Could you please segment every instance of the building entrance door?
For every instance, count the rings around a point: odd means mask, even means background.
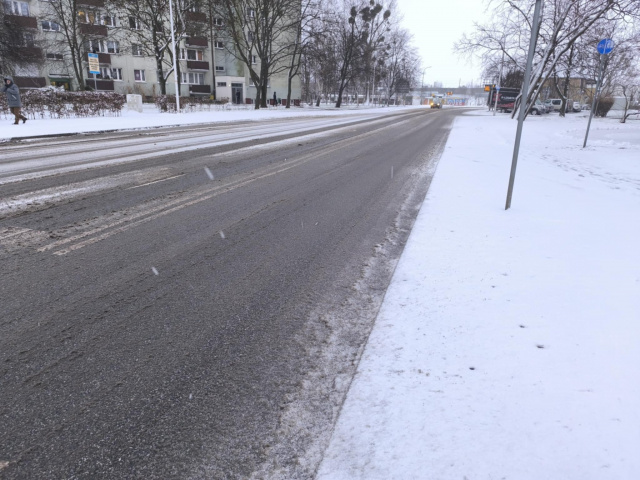
[[[237,104],[242,104],[243,102],[243,84],[241,83],[231,83],[232,97],[232,103]]]

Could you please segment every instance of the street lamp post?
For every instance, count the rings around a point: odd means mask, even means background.
[[[180,112],[180,96],[178,79],[177,60],[176,52],[175,33],[174,25],[173,8],[172,6],[173,0],[169,0],[170,16],[170,21],[172,44],[173,62],[175,85],[176,108],[178,115]]]
[[[431,66],[428,66],[423,69],[422,73],[421,92],[421,100],[420,102],[421,106],[422,106],[424,98],[424,76],[427,69],[431,68]]]

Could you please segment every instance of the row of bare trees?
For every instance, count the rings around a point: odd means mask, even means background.
[[[640,77],[640,65],[637,53],[640,46],[640,2],[636,0],[543,0],[541,21],[536,35],[537,41],[529,92],[522,92],[517,104],[524,101],[528,111],[539,96],[544,86],[551,84],[555,95],[563,99],[563,103],[569,99],[569,80],[576,77],[588,79],[594,84],[598,74],[600,60],[596,47],[601,39],[612,38],[616,46],[612,53],[604,57],[605,65],[601,96],[609,96],[618,92],[628,97],[627,105],[638,100]],[[499,78],[502,71],[502,83],[508,74],[513,78],[521,77],[525,66],[532,25],[534,0],[487,0],[491,20],[483,24],[477,24],[474,32],[464,36],[456,45],[457,51],[464,55],[474,55],[480,58],[485,70],[485,78]]]
[[[399,25],[400,13],[394,0],[387,3],[364,1],[356,5],[344,0],[334,0],[322,3],[322,8],[316,11],[305,24],[301,54],[301,68],[303,95],[307,101],[319,104],[322,98],[336,98],[336,108],[341,106],[345,91],[350,90],[356,97],[363,96],[369,101],[373,98],[391,98],[407,92],[415,85],[420,69],[420,58],[411,43],[411,35]]]
[[[287,106],[291,103],[292,82],[297,77],[301,79],[305,101],[319,102],[321,98],[336,98],[336,108],[341,106],[346,92],[371,98],[389,98],[408,91],[414,84],[420,70],[420,61],[408,32],[399,27],[400,14],[394,0],[172,0],[173,23],[170,16],[170,0],[107,0],[101,8],[87,6],[87,0],[49,0],[40,4],[43,30],[51,30],[51,35],[43,34],[40,40],[47,52],[65,52],[54,59],[63,61],[79,87],[85,89],[87,77],[86,52],[128,53],[154,58],[160,94],[165,94],[175,65],[178,70],[176,77],[180,83],[180,61],[174,62],[172,46],[172,33],[178,46],[188,37],[207,37],[212,51],[223,50],[224,55],[234,58],[239,66],[236,76],[244,76],[245,70],[257,91],[255,108],[266,107],[271,77],[283,76],[288,79]],[[39,60],[26,57],[20,27],[0,20],[0,69],[10,74],[15,68]],[[212,57],[213,91],[215,96],[215,63]]]
[[[304,100],[319,103],[322,98],[335,98],[335,107],[341,107],[346,90],[370,98],[384,90],[386,99],[402,91],[407,91],[415,83],[420,61],[415,49],[410,46],[410,34],[398,26],[399,14],[394,0],[387,3],[372,0],[230,0],[223,2],[205,0],[213,3],[209,5],[214,15],[221,19],[222,26],[218,31],[218,36],[227,38],[228,53],[247,66],[251,80],[258,88],[256,107],[266,106],[268,86],[271,76],[286,75],[288,82],[286,105],[290,105],[293,78],[301,78]]]

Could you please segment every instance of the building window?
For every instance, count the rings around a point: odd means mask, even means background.
[[[191,49],[187,49],[181,48],[180,51],[180,59],[185,60],[203,61],[203,52],[200,50]]]
[[[105,51],[105,47],[104,43],[100,40],[94,39],[90,39],[88,40],[87,41],[87,50],[88,52],[97,53],[106,53]]]
[[[58,23],[51,21],[46,21],[46,20],[41,22],[43,32],[44,31],[60,31],[60,26]]]
[[[102,18],[102,25],[104,25],[110,27],[116,27],[116,16],[104,15]]]
[[[132,55],[135,56],[143,56],[143,52],[142,45],[138,44],[132,44]]]
[[[222,18],[216,17],[218,18],[214,18],[213,22],[214,26],[220,27],[224,26],[224,22]]]
[[[253,32],[248,30],[247,35],[248,42],[252,43],[254,40]]]
[[[187,84],[204,85],[204,73],[188,72],[182,72],[181,75],[183,84]]]
[[[83,23],[96,24],[96,19],[99,18],[99,17],[95,11],[89,10],[79,10],[77,14],[79,23]]]
[[[121,81],[123,80],[122,73],[122,69],[120,68],[112,68],[111,71],[111,78],[116,81]]]
[[[105,66],[101,66],[100,69],[100,73],[98,74],[91,73],[87,68],[87,78],[92,79],[110,79],[111,77],[111,70],[110,68]]]
[[[33,33],[25,32],[24,33],[18,32],[18,42],[21,46],[30,47],[34,47],[35,45],[35,37]]]
[[[142,28],[140,20],[138,18],[131,16],[129,18],[129,27],[134,30],[141,30]]]
[[[29,16],[29,4],[26,2],[15,1],[9,0],[5,0],[4,4],[5,6],[5,13],[10,15],[23,16]]]
[[[215,69],[216,72],[223,72],[225,71],[225,67],[223,66],[216,66]]]
[[[111,40],[107,40],[106,43],[106,47],[107,53],[110,53],[115,54],[119,53],[119,42],[117,41]]]
[[[51,60],[63,60],[63,54],[55,52],[47,52],[45,56],[46,56],[46,59]]]
[[[253,65],[257,64],[257,57],[256,55],[252,55],[251,57],[251,61]]]
[[[248,19],[249,18],[255,18],[255,10],[251,8],[247,8],[246,11]]]
[[[215,48],[218,49],[224,49],[224,43],[220,41],[216,41],[215,44]]]
[[[136,82],[144,82],[146,81],[145,76],[145,70],[134,70],[134,78]]]
[[[217,82],[217,87],[227,87],[227,82]]]

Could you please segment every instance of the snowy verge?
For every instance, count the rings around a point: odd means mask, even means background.
[[[637,368],[640,358],[640,122],[619,123],[614,120],[594,119],[586,150],[581,148],[586,127],[585,115],[529,117],[525,125],[511,210],[504,209],[516,124],[505,115],[477,114],[459,117],[386,296],[318,474],[317,479],[406,479],[633,480],[640,471],[640,379]]]
[[[182,114],[159,113],[156,107],[145,103],[143,112],[129,111],[126,106],[119,116],[90,117],[53,119],[29,119],[25,124],[13,125],[13,117],[3,116],[8,125],[0,131],[0,142],[18,138],[63,135],[71,135],[81,133],[93,133],[120,130],[168,127],[172,126],[241,121],[260,121],[284,118],[318,116],[354,115],[363,114],[375,116],[384,115],[408,109],[427,108],[407,106],[377,107],[347,107],[339,109],[322,107],[293,107],[289,109],[280,107],[256,110],[248,107],[239,107],[229,110],[218,110],[181,113]],[[0,120],[4,119],[0,114]]]

